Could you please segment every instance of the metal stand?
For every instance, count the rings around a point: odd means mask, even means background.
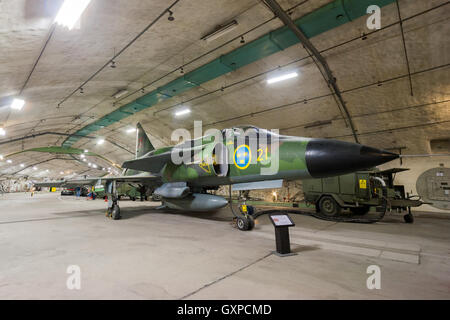
[[[280,254],[287,254],[291,253],[290,244],[289,230],[288,227],[277,227],[275,228],[276,248],[276,252]]]
[[[281,257],[291,256],[297,254],[291,252],[290,244],[289,227],[293,226],[295,225],[291,219],[287,214],[273,214],[269,216],[274,226],[275,230],[276,249],[273,253]]]

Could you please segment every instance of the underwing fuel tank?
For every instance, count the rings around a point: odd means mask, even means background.
[[[225,198],[218,196],[207,194],[194,193],[186,197],[180,199],[176,199],[162,198],[163,204],[172,209],[187,211],[196,211],[200,212],[205,211],[211,211],[219,209],[226,206],[228,202]]]

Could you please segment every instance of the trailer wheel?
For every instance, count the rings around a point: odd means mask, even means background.
[[[325,196],[320,199],[319,204],[320,212],[325,215],[329,217],[333,217],[339,215],[340,211],[341,213],[341,208],[337,202],[330,196]]]
[[[414,221],[414,216],[410,213],[407,214],[403,216],[405,217],[403,217],[406,224],[407,223],[413,223]]]

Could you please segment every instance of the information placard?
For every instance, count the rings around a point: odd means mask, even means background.
[[[275,214],[269,216],[272,222],[275,227],[284,227],[295,226],[294,222],[291,219],[287,214]]]

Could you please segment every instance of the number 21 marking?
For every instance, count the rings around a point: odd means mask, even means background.
[[[269,159],[268,158],[268,147],[266,147],[264,151],[262,148],[261,148],[257,150],[258,155],[257,160],[259,162],[263,161],[263,158],[262,160],[264,153],[265,155],[265,160]]]

